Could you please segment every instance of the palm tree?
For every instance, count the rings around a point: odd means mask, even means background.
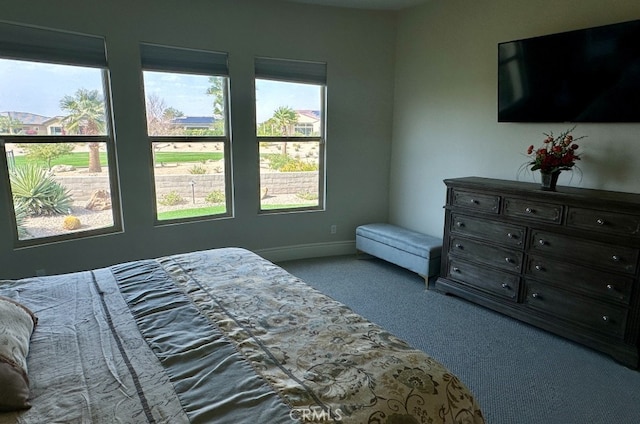
[[[297,122],[297,115],[295,111],[291,108],[287,106],[279,106],[274,112],[272,119],[279,130],[281,136],[288,136],[290,127]],[[283,144],[283,154],[286,155],[286,141]]]
[[[74,96],[64,96],[60,103],[61,109],[70,113],[63,119],[63,123],[68,133],[73,134],[96,135],[101,134],[105,134],[106,128],[105,106],[103,101],[100,97],[98,90],[89,90],[80,88],[77,91]],[[89,172],[101,172],[99,153],[100,144],[97,142],[88,143],[89,151]]]

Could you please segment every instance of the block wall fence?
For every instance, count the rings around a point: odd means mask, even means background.
[[[215,190],[224,191],[224,174],[177,174],[156,176],[156,193],[158,198],[171,192],[175,192],[185,198],[189,198],[193,195],[202,199]],[[269,195],[277,195],[307,193],[316,193],[318,186],[318,172],[270,172],[261,174],[261,189],[268,188]],[[98,175],[75,175],[71,176],[55,175],[55,179],[68,189],[75,201],[88,201],[95,190],[109,190],[108,176]]]

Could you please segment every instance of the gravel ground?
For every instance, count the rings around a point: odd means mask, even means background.
[[[25,220],[24,225],[29,234],[29,238],[35,238],[44,237],[94,229],[105,227],[113,224],[112,210],[98,211],[85,210],[84,206],[75,205],[71,207],[71,214],[77,217],[81,223],[81,227],[76,230],[67,230],[63,228],[63,222],[66,215],[30,217]]]
[[[71,208],[71,214],[77,217],[81,223],[81,227],[76,230],[67,230],[63,228],[63,222],[66,215],[45,216],[37,217],[30,217],[25,220],[24,225],[30,235],[26,239],[44,237],[107,227],[113,224],[112,210],[98,211],[94,211],[85,209],[84,202],[80,204],[76,203]],[[196,198],[196,203],[188,202],[179,205],[169,206],[160,205],[158,209],[159,212],[182,209],[211,206],[203,200]],[[277,196],[270,196],[262,201],[264,204],[285,203],[300,203],[303,201],[295,195],[281,195]]]

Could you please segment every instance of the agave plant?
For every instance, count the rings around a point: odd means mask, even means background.
[[[15,214],[17,227],[18,237],[20,239],[26,238],[29,235],[27,230],[24,225],[24,222],[27,217],[27,213],[25,207],[20,205],[15,205]]]
[[[67,212],[72,204],[72,197],[66,188],[56,181],[41,167],[31,164],[17,167],[10,174],[11,189],[16,210],[23,209],[26,214],[30,216],[63,214]]]

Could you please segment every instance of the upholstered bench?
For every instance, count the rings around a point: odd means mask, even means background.
[[[439,274],[442,243],[441,239],[397,226],[384,223],[373,223],[356,227],[356,248],[358,252],[363,252],[415,272],[424,278],[427,286],[429,277]]]

